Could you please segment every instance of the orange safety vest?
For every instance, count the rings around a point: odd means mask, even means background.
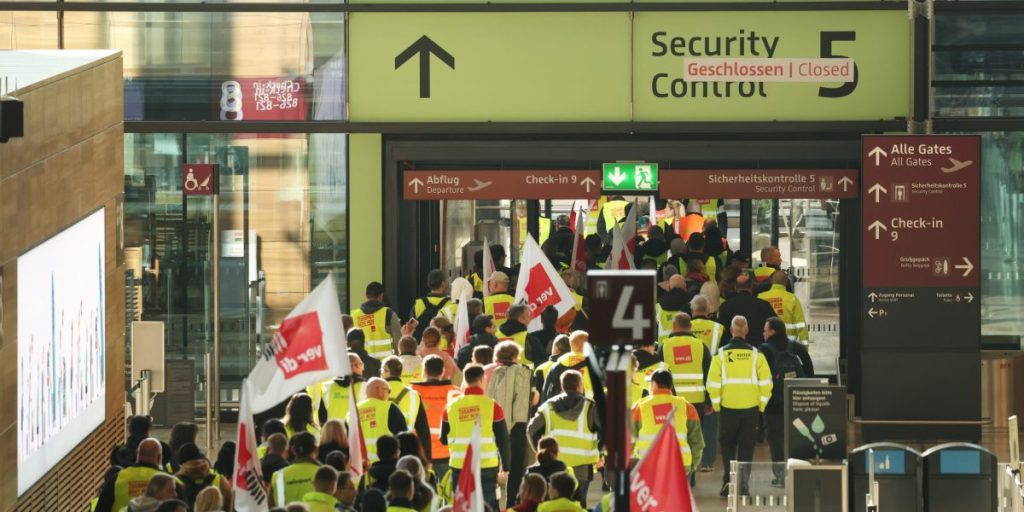
[[[431,455],[434,460],[449,458],[450,454],[448,446],[441,443],[440,439],[442,418],[450,400],[460,396],[459,390],[448,381],[438,381],[436,382],[420,382],[412,384],[413,390],[419,393],[427,418],[430,429]]]

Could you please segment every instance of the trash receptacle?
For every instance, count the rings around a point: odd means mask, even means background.
[[[997,512],[997,458],[992,452],[979,445],[967,443],[948,443],[933,447],[922,454],[923,461],[925,508],[926,512]]]
[[[851,501],[851,510],[857,512],[866,511],[866,496],[870,491],[869,485],[870,451],[874,452],[874,476],[879,488],[877,505],[879,512],[923,512],[924,501],[922,486],[922,459],[920,453],[905,445],[881,442],[861,446],[853,450],[850,455]]]

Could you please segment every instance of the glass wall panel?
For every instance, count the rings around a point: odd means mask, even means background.
[[[168,359],[194,358],[199,376],[203,373],[203,357],[211,351],[213,331],[211,293],[212,198],[181,196],[181,167],[183,163],[219,163],[220,206],[221,362],[221,399],[228,404],[237,400],[240,381],[248,372],[265,337],[314,286],[333,270],[343,310],[347,305],[346,183],[346,136],[342,134],[186,134],[126,134],[126,191],[125,208],[126,248],[140,248],[144,268],[142,284],[143,319],[166,321]],[[202,402],[202,393],[197,386],[197,404]]]
[[[68,12],[65,16],[66,48],[120,48],[124,51],[125,114],[126,120],[291,120],[341,120],[345,118],[344,14],[311,13],[209,13],[133,12]]]
[[[1020,36],[1020,28],[1024,22],[1024,15],[989,14],[941,15],[935,18],[935,51],[933,55],[934,111],[937,116],[959,117],[1024,116],[1024,86],[1020,85],[1024,77],[1024,41]]]
[[[1024,132],[1008,133],[991,133],[983,135],[982,160],[982,248],[981,276],[982,280],[982,335],[1020,334],[1024,332],[1024,235],[1024,160],[1021,155],[1024,150]]]

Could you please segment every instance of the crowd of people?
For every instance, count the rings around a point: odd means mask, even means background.
[[[585,283],[576,270],[565,268],[561,275],[576,298],[576,310],[564,316],[550,306],[540,313],[542,329],[530,332],[531,312],[510,295],[518,270],[505,266],[504,248],[494,245],[487,249],[496,269],[484,281],[480,253],[474,273],[448,282],[440,269],[427,274],[425,294],[416,300],[405,322],[387,302],[380,282],[366,286],[366,301],[343,318],[352,375],[340,376],[292,395],[281,418],[270,418],[258,424],[259,456],[271,511],[438,511],[451,507],[475,426],[480,425],[479,477],[488,510],[553,511],[610,510],[611,496],[588,503],[589,490],[604,483],[603,389],[589,341]],[[751,461],[759,430],[765,432],[776,467],[774,485],[784,485],[781,379],[813,375],[801,305],[775,246],[761,251],[762,266],[751,269],[749,257],[729,250],[713,220],[706,221],[704,230],[683,239],[654,225],[635,244],[636,266],[658,271],[657,339],[637,340],[628,400],[631,408],[634,459],[640,460],[670,415],[692,486],[700,472],[713,471],[718,456],[726,469],[731,460]],[[115,449],[93,509],[101,512],[206,511],[230,510],[234,444],[226,443],[213,464],[197,447],[195,424],[175,424],[168,444],[151,438],[148,418],[133,417],[127,444]],[[349,435],[353,398],[366,453],[364,468],[351,467]],[[550,259],[564,268],[564,222],[558,222],[544,249]],[[604,245],[588,236],[585,247],[587,268],[601,268]],[[468,316],[469,336],[460,347],[455,330],[461,305]],[[724,471],[723,496],[728,492],[729,471]],[[740,492],[746,492],[746,475],[741,475]]]

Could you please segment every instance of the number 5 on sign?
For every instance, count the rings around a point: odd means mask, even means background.
[[[615,329],[631,329],[634,340],[640,340],[644,334],[644,329],[650,325],[650,320],[644,316],[643,305],[639,304],[633,304],[631,301],[634,289],[632,285],[623,286],[622,293],[619,297],[618,301],[612,321],[612,327]],[[632,319],[625,316],[630,305],[634,306]]]
[[[629,345],[641,340],[654,340],[657,335],[655,323],[655,289],[656,272],[649,270],[631,271],[609,270],[595,270],[587,273],[590,311],[591,343],[597,345]]]

